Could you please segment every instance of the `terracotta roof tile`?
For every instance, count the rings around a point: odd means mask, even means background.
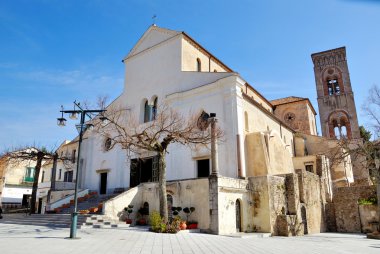
[[[288,103],[300,101],[305,100],[307,100],[307,98],[297,97],[293,96],[289,96],[291,97],[282,98],[274,100],[269,101],[275,106]]]

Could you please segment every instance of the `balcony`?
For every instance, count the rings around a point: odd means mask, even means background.
[[[24,178],[23,182],[26,183],[33,183],[34,181],[34,177],[24,177]]]

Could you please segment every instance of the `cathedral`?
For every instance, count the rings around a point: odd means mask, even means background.
[[[216,117],[218,126],[224,133],[223,141],[217,143],[216,157],[212,158],[211,146],[189,148],[176,143],[171,145],[166,156],[167,168],[167,196],[168,206],[194,207],[193,217],[201,231],[217,234],[229,234],[237,232],[258,232],[287,236],[330,231],[356,232],[359,228],[347,229],[344,219],[348,215],[341,212],[343,201],[333,199],[351,191],[351,197],[357,198],[367,195],[366,188],[370,188],[368,171],[352,162],[350,156],[337,163],[332,164],[327,153],[331,149],[343,153],[337,146],[337,140],[344,138],[361,142],[352,87],[350,82],[345,47],[311,54],[314,69],[322,136],[317,136],[316,111],[308,98],[291,96],[269,101],[237,72],[233,70],[184,32],[175,31],[151,25],[124,58],[125,76],[123,93],[106,108],[116,107],[129,110],[142,127],[154,120],[160,105],[165,104],[184,115],[193,112],[200,115],[205,112]],[[157,175],[159,171],[158,155],[150,150],[129,154],[119,145],[111,146],[112,139],[88,130],[85,135],[81,151],[79,181],[81,191],[95,191],[100,194],[121,193],[103,203],[103,214],[114,220],[121,220],[122,209],[130,204],[136,207],[146,207],[151,211],[159,211]],[[48,206],[49,210],[56,208],[63,202],[52,199]],[[213,176],[210,170],[217,166],[218,174]],[[351,189],[360,188],[360,195]],[[138,213],[133,213],[131,217],[136,218]]]

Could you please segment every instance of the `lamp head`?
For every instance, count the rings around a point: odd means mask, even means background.
[[[62,117],[61,118],[57,118],[57,125],[62,127],[66,125],[66,119]]]
[[[77,118],[77,112],[72,112],[69,117],[70,117],[70,119],[76,120]]]

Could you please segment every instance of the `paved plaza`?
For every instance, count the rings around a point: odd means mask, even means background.
[[[227,253],[280,253],[284,254],[289,253],[293,254],[300,253],[364,253],[368,254],[375,253],[380,253],[380,241],[367,239],[364,235],[328,233],[299,237],[238,238],[197,233],[160,234],[149,232],[144,228],[98,229],[78,229],[79,240],[69,240],[65,238],[69,235],[69,228],[54,228],[26,225],[0,224],[0,254],[36,253],[43,254],[68,253],[73,254],[96,253],[108,254],[117,253]]]

